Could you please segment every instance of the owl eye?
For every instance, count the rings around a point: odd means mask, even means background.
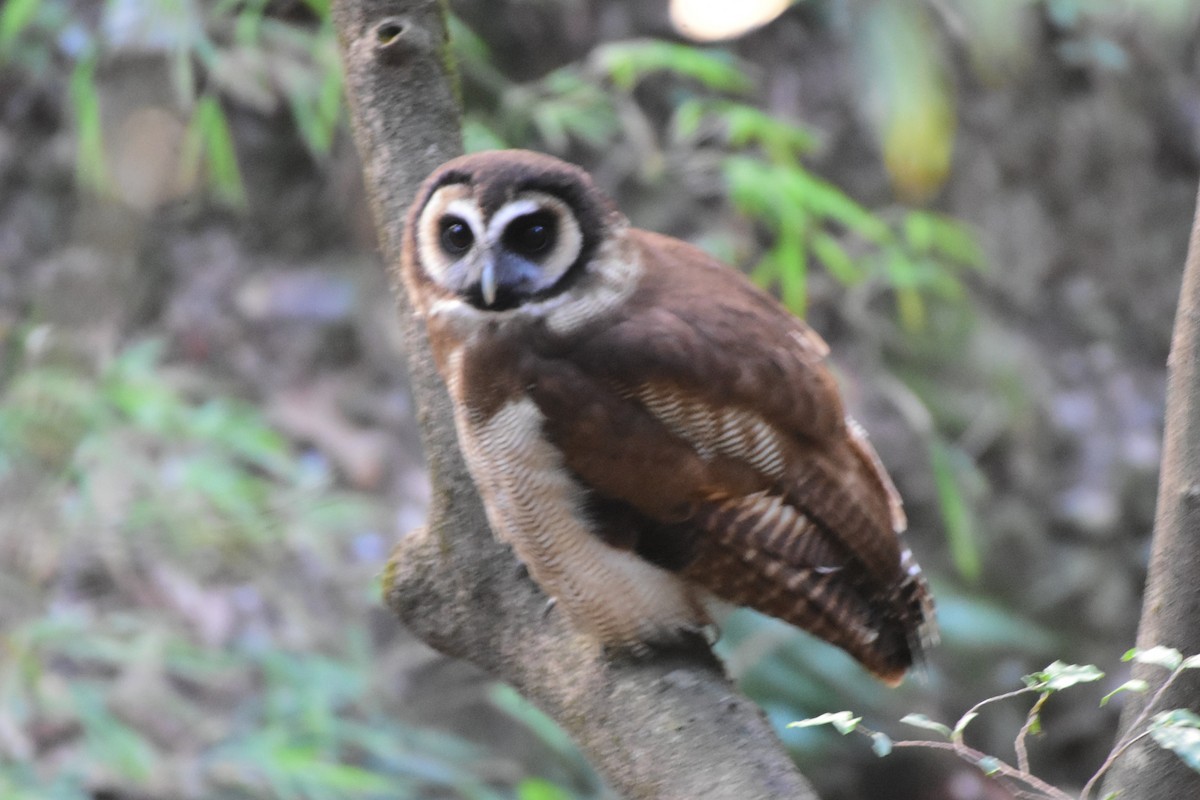
[[[462,220],[456,217],[448,216],[441,221],[440,239],[443,250],[449,254],[459,255],[467,251],[474,242],[474,236],[470,227]]]
[[[512,251],[525,256],[534,256],[547,250],[554,245],[557,233],[555,216],[548,212],[537,212],[517,218],[506,229],[504,235],[504,243]]]

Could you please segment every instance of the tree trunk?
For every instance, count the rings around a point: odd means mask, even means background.
[[[621,660],[607,659],[595,645],[566,628],[558,614],[545,612],[546,599],[520,570],[510,551],[494,540],[457,446],[449,397],[433,366],[424,326],[414,317],[397,272],[406,210],[421,180],[434,167],[461,152],[460,120],[443,5],[435,0],[335,0],[334,11],[356,139],[381,248],[395,288],[433,491],[428,526],[405,536],[394,550],[385,575],[386,601],[415,634],[443,653],[469,660],[518,689],[568,731],[612,787],[628,798],[812,799],[811,790],[793,766],[760,710],[737,692],[707,648]]]
[[[1191,235],[1169,358],[1164,444],[1149,572],[1137,642],[1140,649],[1160,645],[1176,648],[1186,656],[1200,653],[1200,198]],[[1119,791],[1121,800],[1177,800],[1200,797],[1200,775],[1189,768],[1173,753],[1162,749],[1149,739],[1143,739],[1118,761],[1105,788],[1106,792]],[[1170,688],[1154,711],[1182,708],[1200,709],[1200,670],[1189,670]],[[1139,732],[1128,730],[1148,699],[1144,696],[1130,700],[1122,720],[1122,737]],[[1162,668],[1137,664],[1133,673],[1155,687],[1165,676]]]

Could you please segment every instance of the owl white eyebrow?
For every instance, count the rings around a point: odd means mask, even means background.
[[[464,220],[478,239],[481,231],[485,230],[482,217],[477,206],[474,201],[463,198],[459,198],[452,201],[446,205],[442,212],[442,216],[455,216]]]
[[[508,225],[514,220],[546,208],[546,204],[529,198],[514,200],[502,207],[492,218],[486,229],[486,241],[493,243],[497,242]]]

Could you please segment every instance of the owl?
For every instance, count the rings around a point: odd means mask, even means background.
[[[933,605],[920,569],[900,537],[906,523],[899,496],[861,428],[845,412],[819,336],[741,274],[681,240],[634,228],[582,169],[548,156],[517,150],[479,153],[448,161],[425,180],[407,218],[401,272],[415,309],[426,324],[435,361],[452,398],[458,441],[495,536],[510,545],[531,576],[573,626],[609,648],[663,645],[710,624],[716,609],[740,604],[777,617],[841,647],[887,683],[897,683],[934,635]]]

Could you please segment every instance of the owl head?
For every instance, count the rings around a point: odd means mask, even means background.
[[[483,312],[503,312],[564,293],[583,278],[598,249],[626,224],[623,217],[583,170],[554,158],[527,151],[490,151],[465,156],[445,163],[428,178],[417,195],[408,219],[406,279],[418,297],[454,297]]]

